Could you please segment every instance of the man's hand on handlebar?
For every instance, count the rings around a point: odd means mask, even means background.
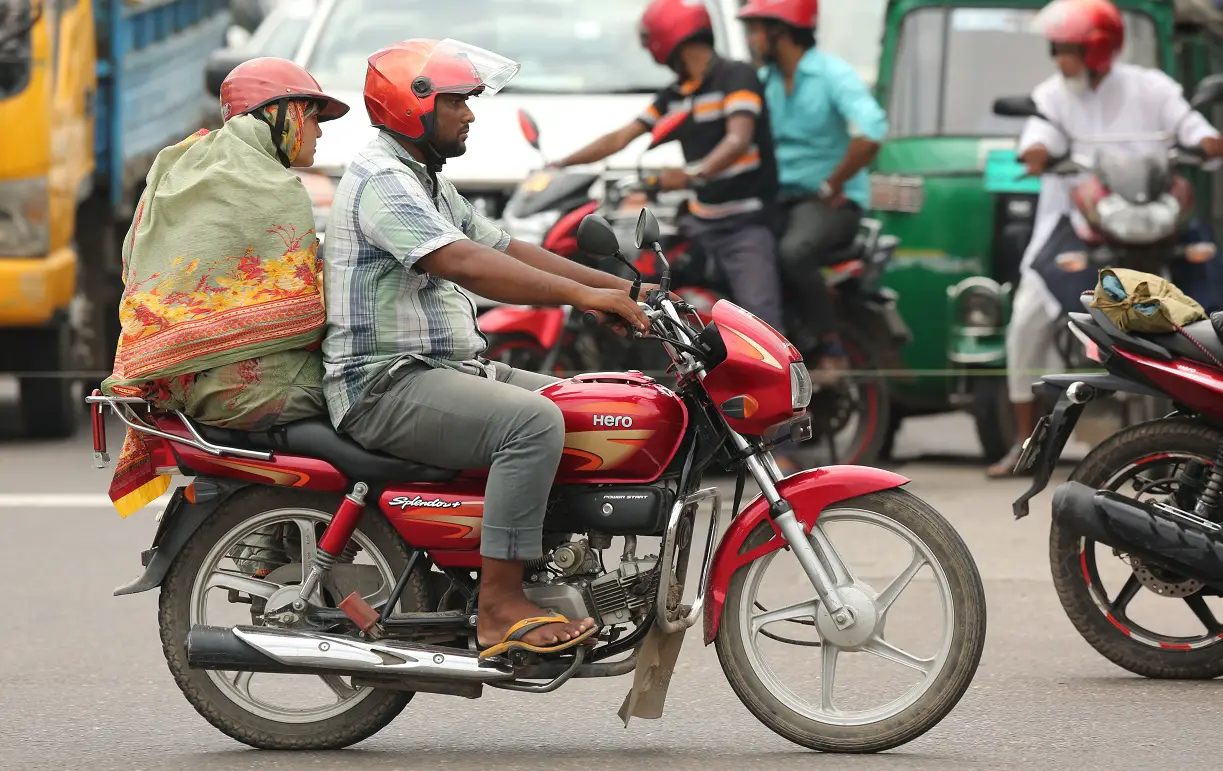
[[[1050,156],[1049,151],[1045,146],[1038,144],[1027,149],[1019,159],[1027,166],[1029,174],[1035,176],[1039,176],[1043,174],[1048,164]]]
[[[688,189],[691,185],[691,177],[684,169],[678,168],[667,168],[662,170],[660,177],[660,186],[663,191],[672,191]]]
[[[1216,136],[1214,137],[1208,137],[1202,140],[1200,147],[1204,154],[1209,158],[1214,158],[1223,157],[1223,138]]]
[[[650,328],[650,321],[635,301],[623,290],[584,287],[574,305],[584,311],[594,311],[623,319],[644,335]]]

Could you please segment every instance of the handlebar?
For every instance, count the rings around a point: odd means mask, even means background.
[[[584,326],[589,327],[594,327],[602,325],[608,320],[607,314],[596,310],[587,310],[583,312],[581,319]]]

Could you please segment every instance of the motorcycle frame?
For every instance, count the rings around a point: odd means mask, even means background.
[[[900,487],[911,481],[900,475],[871,467],[837,466],[810,469],[785,478],[768,449],[735,431],[720,412],[715,411],[726,437],[716,448],[742,463],[762,492],[739,512],[732,512],[728,529],[720,537],[721,495],[717,488],[690,489],[719,454],[710,452],[697,469],[693,468],[697,445],[693,443],[684,462],[678,495],[664,529],[659,586],[652,614],[626,638],[610,645],[620,652],[652,623],[669,633],[686,630],[704,618],[704,644],[709,645],[716,636],[730,580],[738,569],[782,547],[790,547],[837,628],[846,629],[855,623],[854,613],[841,600],[839,589],[852,581],[821,529],[814,527],[821,512],[830,505],[871,493]],[[156,441],[147,442],[159,473],[183,473],[177,464],[180,454],[193,457],[188,467],[197,472],[216,467],[220,491],[179,489],[163,514],[153,547],[142,556],[146,574],[114,594],[136,593],[160,586],[179,549],[217,506],[244,483],[271,484],[347,494],[318,541],[319,547],[293,608],[300,611],[330,565],[345,548],[365,508],[369,484],[347,477],[327,462],[317,459],[217,445],[205,440],[182,411],[173,411],[183,430],[169,430],[164,422],[147,422],[134,412],[137,404],[149,405],[141,398],[103,396],[97,391],[85,400],[93,407],[94,459],[106,461],[105,412],[108,407],[129,428]],[[676,566],[685,564],[692,543],[676,549],[679,526],[688,510],[708,499],[713,505],[695,599],[687,609],[666,606],[672,585],[684,585]],[[705,367],[667,343],[662,343],[681,368],[681,380],[706,378]],[[745,553],[745,542],[766,521],[776,535],[765,544]],[[396,588],[401,593],[422,549],[408,542],[415,552]],[[662,299],[663,312],[674,321],[683,323],[673,303]],[[611,654],[605,644],[586,657],[592,662]],[[792,432],[809,431],[809,421],[792,423]],[[383,619],[398,601],[394,593],[384,607]],[[459,586],[471,603],[471,588]],[[197,510],[182,512],[186,501]]]

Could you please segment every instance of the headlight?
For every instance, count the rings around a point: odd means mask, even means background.
[[[541,246],[548,232],[560,218],[561,214],[560,210],[548,210],[520,218],[504,215],[502,221],[503,228],[513,239]]]
[[[955,307],[955,318],[957,323],[963,327],[972,328],[995,328],[1001,326],[1003,312],[998,288],[992,285],[986,286],[978,280],[968,285],[963,285],[956,294]]]
[[[806,408],[810,401],[812,393],[812,386],[810,376],[805,363],[800,361],[790,363],[790,381],[792,397],[792,409],[796,411]]]
[[[0,256],[21,257],[32,257],[46,255],[50,248],[50,206],[48,182],[45,177],[0,182]]]
[[[1128,243],[1142,245],[1154,243],[1171,236],[1176,230],[1178,218],[1181,212],[1180,205],[1174,197],[1166,193],[1148,204],[1134,204],[1113,193],[1101,199],[1097,205],[1101,230],[1115,238]]]

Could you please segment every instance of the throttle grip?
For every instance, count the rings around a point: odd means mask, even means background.
[[[605,323],[607,317],[603,312],[595,310],[585,310],[582,315],[582,322],[585,327],[594,327]]]

